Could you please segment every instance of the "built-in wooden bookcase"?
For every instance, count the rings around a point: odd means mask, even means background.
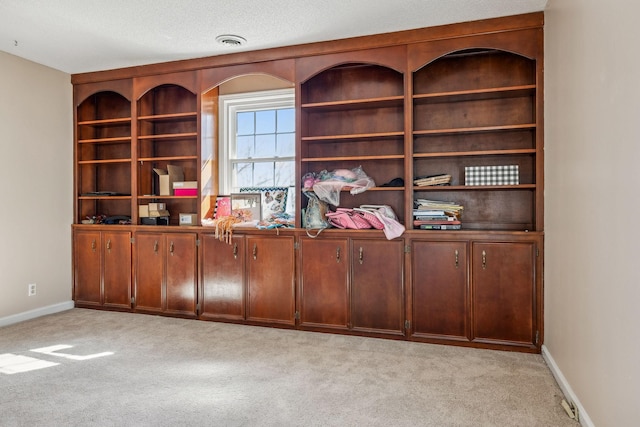
[[[539,352],[544,342],[542,268],[544,241],[543,14],[531,14],[337,41],[249,52],[73,76],[75,112],[75,153],[74,298],[77,305],[286,327],[509,350]],[[218,241],[211,227],[177,227],[181,212],[210,216],[215,205],[218,169],[218,86],[236,76],[273,75],[296,85],[296,229],[236,228],[230,245]],[[391,206],[407,231],[388,242],[381,230],[329,230],[314,239],[307,237],[300,217],[308,199],[301,194],[300,180],[305,174],[359,168],[376,182],[374,187],[352,196],[347,183],[340,193],[340,208],[367,204]],[[461,231],[420,230],[412,224],[414,199],[450,201],[463,205]],[[182,166],[185,181],[197,181],[197,196],[160,195],[159,180],[153,169],[167,170],[168,165]],[[468,185],[465,167],[518,166],[518,183]],[[153,202],[166,203],[172,228],[141,225],[139,207]],[[83,219],[97,215],[130,215],[133,225],[79,225]],[[415,177],[451,174],[450,185],[427,187],[414,186]],[[400,186],[384,186],[398,177],[405,182]]]
[[[537,95],[540,89],[538,85],[538,63],[534,57],[491,47],[471,47],[450,51],[412,71],[412,88],[413,124],[412,165],[414,177],[447,174],[452,176],[450,186],[413,187],[413,198],[452,201],[464,206],[462,217],[462,229],[527,231],[541,230],[542,188],[542,140],[539,132]],[[500,166],[517,165],[519,173],[518,182],[498,185],[469,185],[464,168],[478,166]],[[478,45],[491,44],[484,39]],[[471,40],[469,46],[477,45]]]
[[[138,190],[137,197],[139,205],[151,202],[164,202],[170,213],[170,225],[178,225],[179,213],[198,213],[199,196],[186,196],[160,195],[159,178],[154,169],[167,170],[167,164],[182,167],[185,181],[198,181],[199,161],[198,113],[197,94],[177,84],[162,84],[147,91],[137,100],[137,164]]]
[[[298,75],[309,75],[301,84],[298,101],[300,106],[300,175],[340,169],[353,169],[361,167],[363,172],[374,180],[376,186],[360,194],[350,195],[347,186],[340,195],[340,206],[351,207],[367,204],[389,204],[401,219],[405,215],[404,187],[380,187],[385,183],[404,175],[405,148],[404,103],[404,49],[393,48],[375,50],[365,55],[341,55],[329,55],[325,58],[298,61]],[[381,64],[381,57],[388,62]]]
[[[100,215],[131,215],[131,160],[132,156],[131,101],[116,91],[106,90],[90,94],[76,106],[76,172],[75,176],[77,196],[76,223]]]

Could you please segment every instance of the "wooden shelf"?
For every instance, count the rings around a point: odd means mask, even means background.
[[[414,130],[413,132],[414,136],[429,135],[463,134],[466,133],[476,133],[495,132],[508,131],[521,130],[536,129],[536,123],[528,123],[526,124],[504,125],[461,128],[445,129],[423,130]]]
[[[425,103],[434,102],[453,102],[473,100],[494,99],[501,98],[530,96],[535,94],[536,85],[532,84],[530,85],[523,85],[515,86],[480,89],[465,90],[445,92],[436,93],[414,94],[413,98],[415,102]]]
[[[154,157],[139,157],[137,160],[142,163],[145,162],[171,161],[182,161],[197,160],[197,155],[192,155],[194,156],[176,156]]]
[[[426,186],[422,187],[416,186],[413,187],[414,192],[436,192],[459,191],[489,191],[522,190],[536,190],[537,186],[534,184],[519,184],[517,185],[490,185],[480,186],[481,185],[474,186],[468,185],[448,186],[444,185],[438,186]]]
[[[339,135],[313,136],[303,136],[300,140],[307,142],[337,141],[360,140],[374,139],[397,138],[404,136],[404,132],[400,131],[395,132],[366,133],[359,134]]]
[[[485,150],[473,151],[445,152],[423,153],[416,153],[412,156],[415,158],[428,158],[451,157],[485,156],[493,156],[516,155],[532,155],[536,154],[536,149],[514,149],[512,150],[506,149],[504,150]]]
[[[176,139],[197,138],[197,132],[184,132],[186,133],[165,134],[143,135],[139,135],[138,138],[140,140],[167,140]]]
[[[137,196],[138,200],[146,200],[161,199],[182,200],[196,199],[200,196],[182,196],[162,195],[141,195]]]
[[[124,158],[120,159],[110,159],[88,160],[81,160],[77,162],[80,165],[85,165],[96,164],[94,165],[103,164],[116,164],[129,163],[131,162],[131,158]]]
[[[404,96],[388,96],[390,97],[385,97],[361,99],[335,101],[331,101],[312,103],[306,103],[301,105],[301,108],[308,110],[320,110],[335,111],[355,109],[383,108],[388,107],[403,107]]]
[[[302,158],[301,161],[304,162],[321,162],[344,161],[359,161],[382,160],[389,160],[404,159],[404,155],[380,155],[376,156],[350,156],[332,157],[310,158]]]
[[[119,126],[129,124],[131,123],[131,117],[125,117],[121,118],[105,119],[90,120],[80,121],[76,124],[79,126],[106,127],[111,126]]]
[[[139,116],[137,120],[146,121],[181,121],[186,119],[197,120],[197,112],[186,112],[184,113],[177,113],[165,114],[151,115]]]
[[[82,196],[78,196],[78,200],[131,200],[132,196],[128,195],[108,196],[84,196],[80,195]]]
[[[130,143],[132,139],[129,135],[128,137],[117,137],[97,138],[77,140],[79,144],[111,144],[126,143]]]

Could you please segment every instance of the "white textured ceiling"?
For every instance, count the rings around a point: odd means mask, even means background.
[[[261,49],[352,37],[533,12],[544,10],[548,0],[226,0],[0,0],[0,50],[69,73],[79,73],[230,53],[236,51]],[[214,37],[222,34],[235,34],[246,38],[247,44],[239,48],[231,48],[217,44]]]

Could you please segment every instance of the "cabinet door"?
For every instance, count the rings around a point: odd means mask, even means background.
[[[74,241],[74,298],[76,305],[83,306],[101,306],[101,235],[99,231],[76,231]]]
[[[196,316],[196,280],[197,274],[196,251],[196,233],[167,233],[165,236],[167,249],[166,260],[166,296],[165,311],[169,313],[190,316]]]
[[[535,263],[535,244],[531,242],[519,242],[507,243],[475,242],[472,246],[472,255],[473,335],[474,341],[532,347],[536,346],[536,328]]]
[[[469,337],[469,305],[467,271],[467,242],[430,241],[413,241],[411,250],[412,258],[412,337],[461,340],[467,341]]]
[[[131,309],[131,233],[123,231],[121,232],[104,232],[102,241],[104,262],[103,281],[103,303],[105,307],[120,308]]]
[[[202,254],[201,258],[202,278],[200,305],[200,318],[220,318],[242,320],[245,316],[244,267],[244,236],[233,235],[231,244],[221,241],[213,235],[207,234],[201,236],[201,246]]]
[[[165,247],[163,235],[159,233],[137,233],[135,241],[136,266],[135,303],[136,310],[152,312],[161,312],[163,308],[163,291],[164,261]]]
[[[294,252],[294,238],[290,236],[269,237],[265,236],[249,236],[247,240],[247,290],[248,294],[247,319],[254,321],[294,325],[295,306],[294,291],[295,275]]]
[[[375,332],[400,335],[404,335],[403,279],[404,249],[402,240],[387,241],[383,240],[363,240],[352,240],[352,263],[351,317],[352,329],[367,332]]]
[[[300,325],[309,326],[348,329],[348,284],[349,262],[347,238],[318,239],[302,238],[301,243],[300,317]]]

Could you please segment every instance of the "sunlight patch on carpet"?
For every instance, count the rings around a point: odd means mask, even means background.
[[[74,347],[70,345],[56,345],[35,349],[29,350],[37,353],[45,354],[53,356],[61,357],[73,360],[87,360],[111,355],[115,354],[112,352],[105,352],[86,355],[82,356],[65,353],[59,353],[58,350],[65,350]]]
[[[7,374],[12,374],[26,372],[50,367],[60,365],[57,363],[51,362],[25,356],[17,355],[9,353],[4,354],[0,354],[0,373]]]

